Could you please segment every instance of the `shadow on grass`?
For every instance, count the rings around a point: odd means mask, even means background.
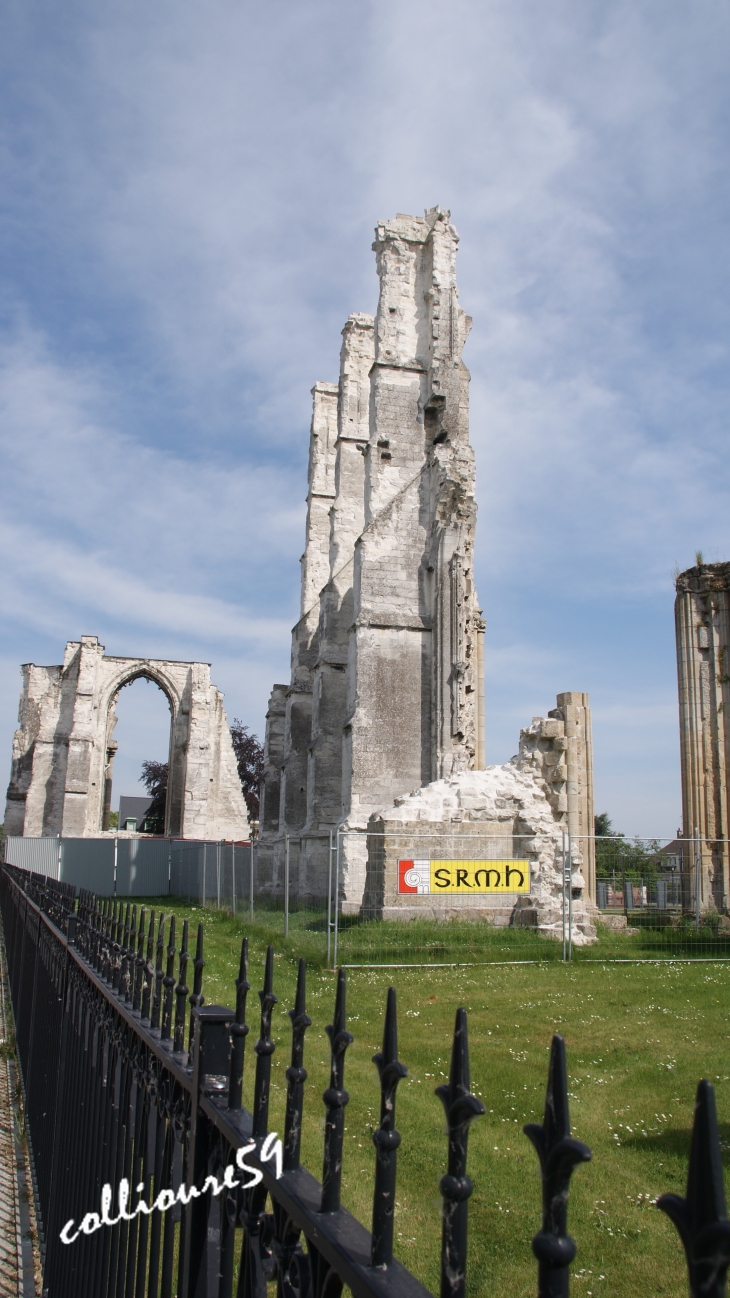
[[[716,933],[710,926],[702,926],[699,930],[686,927],[650,927],[645,921],[637,934],[626,934],[614,933],[599,924],[598,929],[598,942],[590,946],[574,948],[574,959],[619,958],[713,958],[730,959],[730,936]],[[629,926],[634,926],[633,917],[629,916]]]
[[[682,1128],[666,1127],[661,1131],[645,1137],[635,1133],[621,1139],[621,1148],[626,1149],[633,1149],[643,1153],[647,1152],[657,1156],[675,1157],[688,1165],[691,1140],[691,1126]],[[730,1123],[718,1123],[723,1166],[730,1170]]]

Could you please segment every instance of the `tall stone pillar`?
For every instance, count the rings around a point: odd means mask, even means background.
[[[699,845],[688,853],[692,878],[690,906],[695,907],[697,883],[701,910],[727,910],[730,881],[728,875],[728,840],[730,832],[728,813],[728,730],[725,723],[730,699],[730,675],[728,671],[728,647],[730,643],[730,563],[699,564],[678,575],[676,583],[675,617],[679,699],[680,741],[684,838],[699,837]],[[699,881],[695,872],[695,856],[700,864]]]
[[[591,712],[588,693],[574,691],[557,694],[557,709],[550,712],[548,716],[562,719],[564,723],[567,808],[567,828],[572,840],[580,852],[588,899],[595,904],[596,900],[595,833],[594,808],[592,730]]]

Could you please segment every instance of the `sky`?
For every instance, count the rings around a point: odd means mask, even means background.
[[[8,775],[23,662],[59,663],[67,640],[95,633],[110,653],[209,661],[227,710],[262,736],[269,687],[288,678],[290,629],[297,616],[311,385],[337,377],[341,328],[350,311],[375,311],[378,287],[371,244],[376,221],[437,205],[448,208],[461,237],[458,271],[461,303],[475,321],[464,358],[472,373],[471,433],[478,471],[477,583],[487,622],[487,760],[502,763],[516,751],[520,727],[554,706],[557,691],[587,690],[593,707],[596,805],[625,833],[672,837],[681,820],[672,573],[695,560],[728,559],[728,422],[729,10],[720,0],[362,0],[176,1],[5,0],[0,47],[0,745]],[[166,703],[141,684],[120,695],[115,793],[134,793],[142,758],[164,756]]]

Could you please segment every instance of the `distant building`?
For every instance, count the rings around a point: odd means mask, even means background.
[[[118,829],[123,832],[152,833],[156,832],[156,827],[147,828],[146,816],[153,802],[153,797],[136,797],[120,796]]]
[[[658,862],[661,868],[668,871],[683,873],[691,864],[689,849],[691,845],[679,837],[661,848],[657,854]]]

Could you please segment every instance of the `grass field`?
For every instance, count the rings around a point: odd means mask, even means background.
[[[573,1134],[591,1146],[594,1160],[574,1173],[568,1225],[578,1245],[572,1290],[583,1298],[633,1298],[638,1293],[678,1296],[687,1293],[683,1254],[672,1226],[651,1204],[664,1191],[684,1192],[694,1094],[699,1077],[710,1077],[716,1088],[724,1154],[730,1147],[730,1061],[728,1053],[730,966],[719,963],[619,964],[592,962],[391,970],[352,970],[348,976],[348,1025],[356,1040],[346,1056],[346,1085],[350,1094],[343,1179],[343,1203],[369,1226],[374,1155],[370,1134],[379,1117],[379,1090],[372,1055],[380,1048],[385,997],[391,983],[398,991],[400,1057],[410,1070],[398,1093],[397,1122],[400,1134],[396,1254],[433,1292],[437,1292],[440,1227],[438,1185],[447,1158],[442,1109],[433,1091],[448,1073],[454,1014],[460,1004],[468,1009],[472,1089],[483,1098],[488,1113],[471,1127],[469,1169],[475,1187],[470,1209],[469,1295],[523,1295],[536,1291],[536,1267],[529,1244],[540,1223],[540,1194],[536,1155],[521,1130],[524,1121],[542,1121],[549,1046],[553,1032],[560,1031],[567,1042]],[[320,967],[309,971],[307,1007],[314,1023],[307,1035],[305,1063],[309,1070],[302,1161],[321,1177],[323,1092],[328,1082],[328,1045],[324,1026],[333,1019],[334,975]],[[205,1002],[232,1005],[243,925],[241,919],[189,906],[176,912],[205,923]],[[271,1128],[282,1131],[290,1034],[286,1011],[291,1007],[296,969],[294,954],[275,941],[275,1040]],[[265,932],[251,932],[250,1045],[255,1040]],[[245,1103],[251,1103],[254,1054],[248,1047]]]
[[[547,939],[532,929],[498,927],[478,921],[412,920],[406,923],[371,920],[339,916],[338,963],[348,965],[463,962],[491,962],[499,960],[562,960],[562,943]],[[612,932],[604,925],[599,925],[600,943],[573,950],[573,959],[593,961],[597,958],[720,957],[730,958],[730,935],[707,922],[696,930],[692,916],[676,917],[673,923],[658,928],[655,913],[642,911],[630,914],[631,935]],[[282,953],[305,956],[311,968],[327,965],[327,917],[324,902],[319,909],[292,909],[289,918],[289,936],[284,938],[284,917],[282,907],[256,908],[252,925],[246,913],[239,913],[240,921],[259,942],[272,941]],[[189,909],[198,903],[177,898],[175,904]],[[170,898],[160,898],[159,904],[169,903]],[[331,951],[335,939],[331,931]]]

